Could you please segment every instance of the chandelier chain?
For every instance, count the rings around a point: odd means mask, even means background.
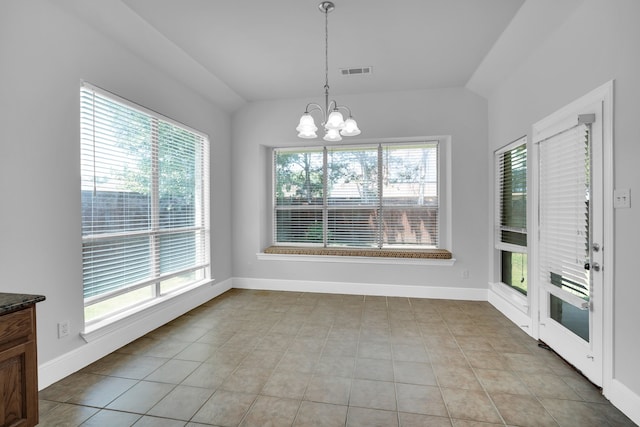
[[[327,111],[329,102],[328,97],[329,99],[329,88],[328,69],[329,71],[328,64],[328,17],[329,9],[325,8],[324,12],[325,16],[325,111]]]

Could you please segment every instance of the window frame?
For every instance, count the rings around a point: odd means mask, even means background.
[[[270,176],[267,199],[269,216],[266,221],[267,231],[267,247],[289,246],[303,249],[323,247],[323,244],[295,243],[276,243],[275,236],[275,184],[274,155],[275,150],[318,149],[347,146],[352,147],[382,144],[393,145],[393,144],[404,145],[419,143],[436,143],[438,148],[437,157],[437,188],[439,200],[438,211],[438,248],[452,253],[452,233],[451,226],[452,222],[451,171],[451,136],[447,135],[439,136],[374,139],[365,139],[352,142],[346,145],[340,144],[323,143],[302,146],[297,144],[267,147],[267,170]],[[323,255],[282,255],[266,254],[261,252],[257,254],[259,259],[280,259],[299,260],[300,256],[310,260],[324,261],[334,257]],[[373,258],[368,261],[360,255],[335,257],[341,262],[353,262],[359,259],[365,262],[386,262],[379,258]],[[452,265],[456,258],[451,258],[446,260],[437,259],[423,260],[416,259],[415,262],[423,262]],[[413,251],[422,251],[430,249],[413,246],[404,248],[404,252]],[[384,251],[390,248],[388,248],[374,249]]]
[[[94,112],[89,109],[85,111],[82,102],[83,93],[89,92],[143,115],[151,120],[150,144],[151,172],[148,176],[150,184],[150,211],[148,220],[149,224],[143,231],[127,230],[94,235],[82,233],[82,263],[84,268],[85,262],[84,245],[106,238],[118,238],[122,241],[135,236],[149,236],[149,257],[153,258],[151,262],[151,275],[141,282],[128,284],[122,288],[107,292],[101,295],[87,297],[83,295],[84,309],[98,303],[107,301],[137,290],[150,287],[152,297],[105,313],[106,314],[87,320],[85,313],[84,332],[90,332],[132,315],[158,303],[172,298],[190,290],[211,282],[210,223],[210,143],[208,135],[172,119],[87,82],[81,80],[80,89],[80,119],[85,115],[93,116]],[[161,224],[160,207],[160,169],[158,155],[160,144],[160,138],[157,130],[159,125],[179,128],[198,139],[198,144],[194,154],[195,179],[193,191],[195,195],[194,224],[189,226],[166,227]],[[160,267],[161,263],[160,258],[162,253],[158,246],[162,237],[194,232],[196,259],[202,260],[195,265],[168,273],[162,273]],[[200,275],[184,284],[164,291],[161,282],[195,271],[201,271]],[[84,166],[83,153],[85,145],[96,144],[85,137],[82,130],[85,125],[81,123],[80,147],[81,151],[80,167]],[[81,182],[81,194],[84,190],[84,183]],[[83,277],[83,294],[86,285]]]
[[[527,136],[525,135],[494,151],[494,242],[495,256],[497,260],[495,264],[497,267],[496,273],[499,282],[504,288],[517,293],[518,299],[522,298],[527,299],[530,292],[528,285],[526,293],[517,287],[504,282],[502,277],[503,267],[502,258],[503,252],[507,252],[519,254],[523,254],[527,256],[527,285],[531,276],[529,273],[529,238],[528,227],[529,217],[528,213],[529,207],[529,182],[528,143]],[[504,229],[502,223],[502,215],[503,211],[502,200],[502,183],[504,180],[501,167],[502,163],[502,156],[506,153],[514,150],[520,147],[524,147],[527,164],[525,172],[526,181],[525,190],[526,188],[525,221],[525,227],[523,231],[516,231],[525,235],[526,245],[520,245],[502,241],[502,231],[514,231]]]

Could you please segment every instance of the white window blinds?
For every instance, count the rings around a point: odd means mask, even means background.
[[[544,282],[564,290],[584,300],[589,300],[590,285],[589,272],[584,268],[589,259],[589,231],[590,165],[589,130],[587,125],[579,125],[539,142],[540,180],[540,277]]]
[[[518,247],[527,247],[527,218],[526,214],[527,206],[527,156],[526,139],[523,138],[496,152],[497,201],[496,212],[496,245],[499,249],[510,250],[518,250]]]
[[[209,263],[208,247],[209,231],[209,191],[208,140],[206,136],[123,99],[85,83],[80,91],[81,123],[81,178],[83,269],[83,282],[85,305],[90,305],[144,287],[151,287],[151,295],[158,296],[178,287],[195,283],[206,277]]]
[[[386,248],[391,247],[438,247],[439,208],[438,185],[438,142],[424,142],[407,144],[384,144],[353,146],[337,146],[308,149],[274,149],[274,240],[276,244]]]

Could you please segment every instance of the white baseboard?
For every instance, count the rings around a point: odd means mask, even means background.
[[[529,335],[537,339],[534,335],[533,330],[532,320],[526,311],[527,308],[520,299],[516,300],[503,292],[502,293],[498,287],[502,285],[498,284],[491,284],[490,282],[488,292],[488,302]]]
[[[106,333],[77,348],[54,359],[39,365],[38,372],[38,388],[41,390],[92,363],[153,330],[182,315],[232,288],[232,278],[221,282],[203,286],[178,296],[161,304],[163,308],[143,312],[141,316],[135,316],[126,326]]]
[[[246,289],[303,292],[341,294],[423,298],[466,300],[487,301],[487,289],[447,287],[404,285],[378,284],[341,282],[308,281],[273,279],[240,278],[233,278],[233,288]]]
[[[611,403],[619,409],[636,424],[640,426],[640,396],[632,391],[618,380],[617,379],[613,379],[610,384],[610,388],[603,390],[604,394]]]

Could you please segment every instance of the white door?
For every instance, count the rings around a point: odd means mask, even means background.
[[[534,147],[536,151],[538,187],[537,202],[538,236],[534,269],[539,293],[539,338],[596,384],[602,386],[603,374],[603,238],[603,103],[599,101],[589,104],[581,102],[571,108],[566,108],[534,125]]]

